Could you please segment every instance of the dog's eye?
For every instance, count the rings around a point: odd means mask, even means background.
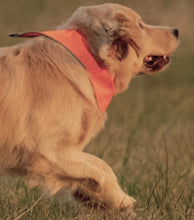
[[[139,25],[142,30],[144,28],[141,22],[140,21]]]

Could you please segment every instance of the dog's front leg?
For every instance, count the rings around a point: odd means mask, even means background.
[[[80,151],[75,148],[69,148],[61,152],[57,152],[50,154],[46,153],[45,157],[47,158],[61,170],[64,176],[60,180],[64,178],[64,181],[71,181],[73,187],[71,190],[75,192],[79,192],[95,202],[102,204],[106,207],[112,209],[123,210],[128,209],[132,209],[135,201],[132,197],[130,197],[123,192],[117,182],[116,176],[114,174],[111,168],[102,160],[90,154]]]

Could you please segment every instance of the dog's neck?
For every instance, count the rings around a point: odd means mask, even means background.
[[[107,108],[111,101],[114,94],[115,88],[114,80],[111,74],[106,68],[99,65],[96,60],[94,56],[91,52],[85,35],[79,31],[75,30],[51,30],[53,31],[35,32],[29,32],[21,34],[11,34],[10,37],[29,37],[31,38],[39,36],[44,36],[57,42],[61,44],[67,48],[79,62],[89,73],[90,79],[94,92],[97,103],[99,108],[102,113],[105,113]]]

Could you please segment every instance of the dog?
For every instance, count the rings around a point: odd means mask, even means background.
[[[63,190],[69,190],[79,200],[88,204],[94,204],[106,210],[133,211],[135,199],[127,195],[120,187],[112,170],[103,160],[83,151],[88,142],[103,128],[107,117],[106,110],[113,96],[126,90],[132,78],[141,73],[152,74],[164,70],[168,65],[171,56],[178,46],[178,29],[148,25],[144,23],[139,15],[131,9],[120,5],[107,3],[102,5],[83,7],[78,8],[67,21],[54,31],[36,32],[10,35],[30,38],[22,43],[9,47],[0,49],[0,165],[1,173],[17,174],[26,178],[30,186],[39,186],[48,189],[51,195]]]

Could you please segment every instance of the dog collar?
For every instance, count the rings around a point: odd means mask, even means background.
[[[91,52],[85,35],[76,30],[50,30],[52,31],[34,32],[30,32],[19,34],[12,34],[8,36],[15,37],[27,37],[31,38],[39,36],[44,36],[49,38],[61,44],[67,48],[79,61],[87,70],[90,76],[91,84],[92,84],[98,106],[102,113],[105,113],[107,108],[111,101],[114,94],[115,87],[114,80],[110,72],[104,67],[99,66]]]

